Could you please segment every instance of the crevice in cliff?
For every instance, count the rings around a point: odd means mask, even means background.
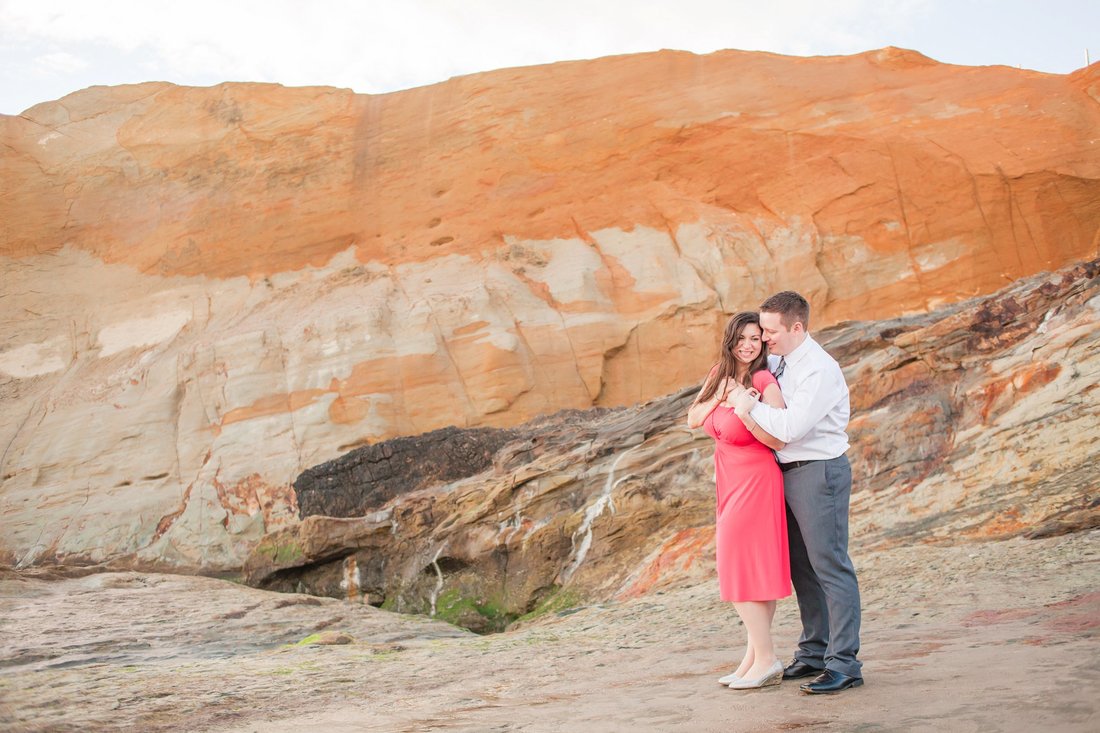
[[[176,510],[163,516],[157,524],[150,542],[147,547],[152,545],[167,533],[175,522],[184,512],[187,509],[194,484],[194,481],[185,488],[180,504]]]
[[[679,260],[688,264],[692,269],[699,280],[714,296],[722,313],[727,313],[727,307],[716,284],[704,268],[701,268],[694,258],[684,254],[673,227],[673,222],[662,215],[667,233]]]
[[[972,199],[976,208],[980,215],[991,244],[996,241],[995,234],[987,213],[983,204],[977,178],[971,170],[965,158],[961,155],[952,151],[933,139],[928,137],[924,138],[946,152],[951,157],[957,160],[966,174],[970,183]]]
[[[290,427],[290,436],[297,462],[296,469],[298,474],[304,469],[303,450],[302,443],[299,437],[298,427],[295,420],[295,410],[289,406],[286,412]],[[286,356],[287,350],[279,333],[273,329],[272,334],[277,343],[273,347],[278,350],[285,394],[289,395],[293,394],[289,377],[289,373]]]
[[[180,362],[183,354],[177,354],[176,363],[176,384],[173,394],[173,403],[172,408],[175,418],[172,425],[172,441],[175,460],[175,478],[178,486],[183,486],[182,474],[183,470],[183,464],[180,449],[181,436],[180,431],[180,421],[182,417],[182,407],[186,393],[183,386],[187,382],[182,378]]]
[[[465,423],[469,425],[473,417],[477,415],[477,411],[471,399],[471,391],[444,336],[435,310],[430,298],[426,297],[422,301],[427,307],[430,314],[429,320],[435,340],[446,357],[455,377],[461,386],[462,398],[465,407],[464,414]],[[391,279],[404,296],[406,303],[411,305],[415,302],[410,298],[392,264],[389,268]]]
[[[37,562],[42,553],[47,548],[42,543],[42,538],[47,528],[45,524],[39,526],[37,535],[35,540],[19,560],[15,564],[15,569],[20,569],[31,566]]]
[[[844,193],[837,195],[825,203],[811,214],[811,218],[817,226],[817,216],[825,209],[838,203],[847,198],[850,198],[867,189],[872,188],[878,184],[876,182],[859,185],[853,189]]]
[[[616,264],[609,261],[610,255],[604,252],[597,241],[586,232],[583,232],[582,238],[596,253],[600,260],[603,269],[606,271],[611,284],[611,292],[605,292],[604,295],[610,302],[614,303],[616,294],[622,288],[628,290],[633,283],[623,283],[618,280],[616,273],[622,268]],[[579,235],[582,232],[577,224]]]
[[[4,142],[0,142],[0,144],[12,151],[13,154],[19,157],[30,161],[36,167],[43,178],[49,178],[49,173],[36,156],[27,152],[19,150]],[[13,195],[12,190],[5,190],[0,193],[0,199],[9,197]]]
[[[914,255],[914,244],[911,225],[904,198],[904,194],[899,175],[895,154],[892,147],[887,143],[887,149],[894,177],[896,199],[903,222],[907,244],[906,253],[912,274],[920,290],[925,292],[925,287],[922,281],[922,270]]]
[[[610,363],[630,344],[638,328],[638,324],[634,323],[627,333],[625,338],[622,343],[605,350],[602,355],[600,381],[600,388],[593,402],[594,405],[599,405],[604,396],[605,389],[607,382],[607,374]]]
[[[996,169],[1006,193],[1008,212],[1009,226],[1013,236],[1013,251],[1017,254],[1018,273],[1026,272],[1021,254],[1022,243],[1017,232],[1017,219],[1019,219],[1028,239],[1037,261],[1046,264],[1046,260],[1039,251],[1037,243],[1027,218],[1020,208],[1016,193],[1011,181],[1004,173],[1002,168],[998,165]]]
[[[824,284],[824,292],[820,294],[822,304],[821,309],[825,310],[832,301],[835,284],[829,277],[828,268],[824,266],[825,238],[817,221],[816,214],[810,216],[813,227],[813,235],[811,240],[814,268]]]
[[[188,507],[193,488],[199,480],[204,469],[211,459],[213,454],[212,446],[206,452],[193,480],[186,487],[176,510],[165,515],[158,521],[152,537],[142,550],[149,548],[165,535]],[[200,534],[203,530],[202,523],[202,514],[200,509]],[[180,482],[182,486],[182,477]]]
[[[534,370],[542,375],[541,383],[550,383],[538,357],[536,352],[527,338],[521,325],[507,298],[501,297],[495,289],[486,284],[486,290],[494,307],[501,309],[508,314],[516,334],[524,348],[527,360]],[[525,389],[523,394],[530,393],[531,389]]]
[[[589,398],[590,404],[595,405],[599,395],[592,395],[587,383],[581,371],[579,358],[568,326],[562,313],[557,311],[557,315],[562,326],[562,332],[569,347],[573,365],[580,385]]]
[[[12,446],[21,435],[25,427],[31,416],[39,412],[39,406],[41,401],[45,399],[49,395],[45,395],[38,400],[33,401],[30,407],[16,428],[6,446],[0,458],[0,475],[8,476],[6,469],[8,456]],[[39,423],[44,416],[40,415]]]
[[[95,119],[100,117],[117,113],[118,106],[110,106],[101,111],[93,112],[82,117],[74,117],[70,108],[65,104],[64,100],[55,100],[43,104],[53,104],[64,110],[67,118],[65,122],[58,126],[48,125],[33,119],[21,113],[17,116],[36,125],[61,133],[58,127],[65,127]],[[142,82],[133,86],[152,84],[158,88],[146,95],[121,101],[121,106],[131,107],[150,98],[158,95],[169,87],[180,88],[175,85],[165,82]],[[135,113],[131,115],[130,119],[141,116]]]
[[[50,547],[53,551],[54,556],[56,557],[62,541],[69,530],[79,517],[82,512],[89,502],[92,492],[92,488],[89,484],[85,490],[83,500],[79,507],[70,515],[63,529],[55,535]]]

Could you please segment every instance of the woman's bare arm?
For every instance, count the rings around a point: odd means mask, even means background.
[[[720,385],[710,400],[702,401],[701,397],[708,387],[712,379],[716,379],[716,370],[712,370],[711,374],[709,374],[692,405],[689,409],[687,417],[688,427],[693,429],[701,426],[709,415],[726,396],[725,385]]]

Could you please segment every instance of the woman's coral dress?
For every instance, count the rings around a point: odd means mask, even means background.
[[[734,602],[775,600],[791,595],[791,579],[782,475],[772,450],[752,436],[732,408],[719,405],[704,421],[704,430],[715,439],[716,513],[716,563],[721,600]],[[761,393],[777,380],[763,369],[753,374],[753,386]]]

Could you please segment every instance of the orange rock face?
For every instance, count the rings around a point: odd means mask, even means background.
[[[757,53],[723,52],[705,56],[668,52],[485,73],[389,95],[366,96],[329,88],[290,89],[249,83],[187,89],[159,83],[88,90],[4,120],[3,254],[16,257],[57,251],[66,243],[148,274],[254,278],[325,262],[354,244],[362,262],[422,262],[447,254],[495,257],[508,241],[575,239],[592,243],[591,232],[646,227],[675,236],[680,225],[702,222],[721,229],[729,244],[769,242],[787,228],[797,251],[770,253],[774,266],[796,267],[784,277],[816,296],[826,322],[850,316],[854,306],[872,317],[1004,286],[1004,281],[1079,259],[1096,248],[1100,166],[1094,135],[1100,124],[1100,70],[1095,66],[1065,77],[999,67],[975,68],[940,65],[913,52],[887,49],[851,57],[799,59]],[[634,273],[609,261],[606,275],[625,306],[644,307],[646,297],[631,290]]]
[[[294,521],[293,479],[301,470],[363,443],[450,425],[512,425],[559,408],[633,404],[697,381],[714,358],[717,333],[729,313],[755,306],[775,289],[797,289],[811,298],[817,327],[843,320],[893,317],[996,290],[1019,277],[1093,257],[1100,243],[1100,65],[1064,77],[1002,67],[953,67],[901,49],[885,49],[856,56],[802,59],[733,51],[705,56],[668,52],[491,72],[388,95],[366,96],[336,89],[234,84],[199,89],[157,83],[87,90],[0,120],[0,299],[1,514],[36,517],[5,526],[5,556],[20,564],[55,558],[94,562],[134,551],[153,562],[200,567],[235,566],[264,532]]]

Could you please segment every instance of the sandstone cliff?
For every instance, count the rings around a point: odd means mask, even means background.
[[[812,299],[820,326],[846,319],[891,318],[994,291],[1022,276],[1095,257],[1100,226],[1100,65],[1064,77],[1011,69],[943,66],[910,51],[887,49],[851,57],[802,59],[730,51],[703,57],[670,52],[493,72],[390,95],[363,96],[340,90],[227,84],[203,90],[160,84],[95,88],[0,119],[0,271],[4,280],[0,329],[0,562],[116,562],[211,570],[237,568],[264,534],[298,522],[293,480],[303,470],[363,444],[448,426],[510,426],[562,408],[632,405],[691,384],[713,357],[715,332],[727,313],[753,305],[775,288],[798,288]]]

